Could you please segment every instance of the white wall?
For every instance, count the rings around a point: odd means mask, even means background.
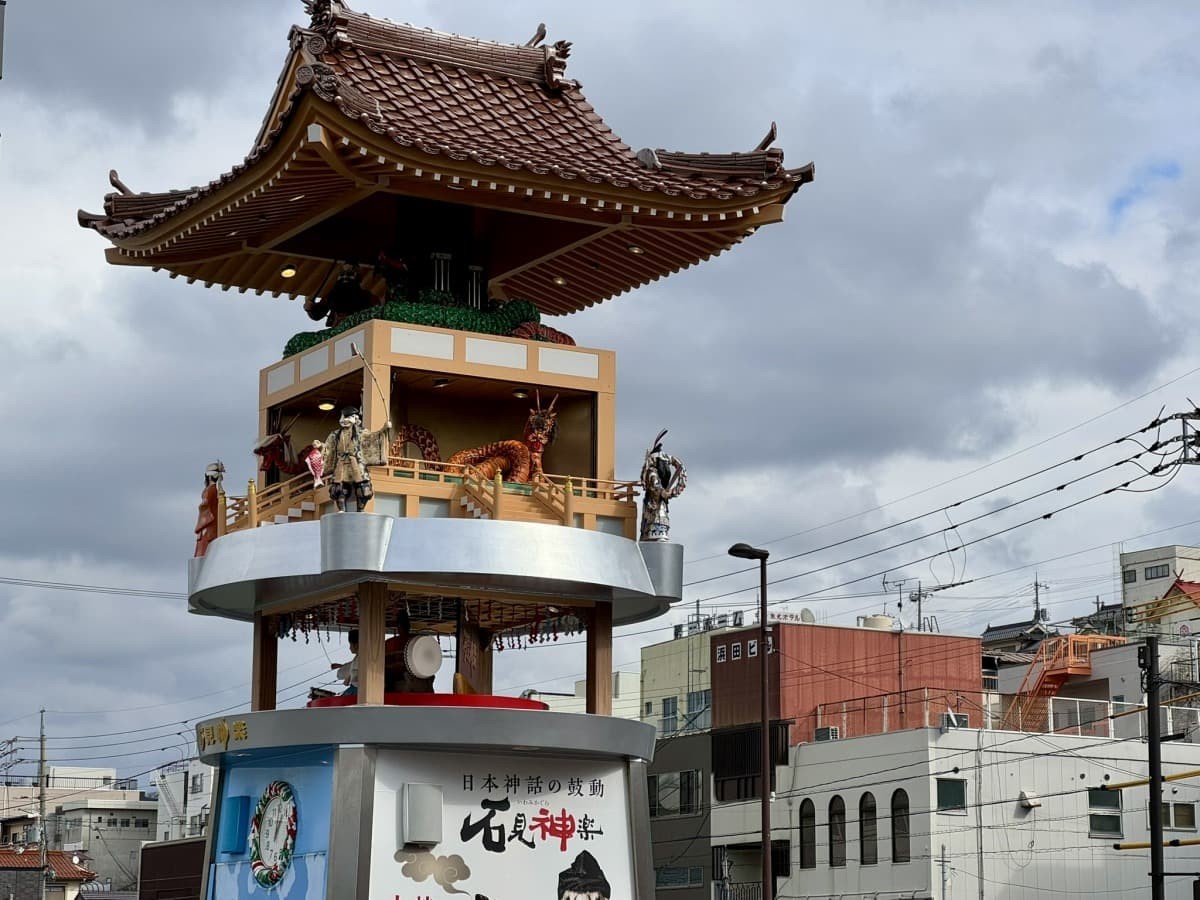
[[[158,789],[157,814],[157,826],[153,840],[172,840],[192,836],[191,823],[202,821],[203,816],[212,808],[211,797],[214,774],[213,768],[193,759],[188,761],[186,770],[156,773],[154,779]],[[200,791],[194,789],[197,777],[200,782]],[[187,785],[185,810],[184,806],[185,780]]]
[[[1136,571],[1136,581],[1131,584],[1121,584],[1123,603],[1126,607],[1159,598],[1168,590],[1175,579],[1177,573],[1181,573],[1185,580],[1200,581],[1200,548],[1176,545],[1120,554],[1120,563],[1123,583],[1123,573],[1128,570]],[[1145,568],[1157,565],[1166,565],[1170,568],[1167,576],[1149,580],[1145,579]]]
[[[1148,841],[1147,787],[1122,791],[1122,837],[1089,835],[1088,787],[1146,777],[1146,748],[1142,742],[969,730],[919,730],[794,747],[788,772],[779,771],[779,792],[772,808],[775,839],[791,839],[791,877],[779,883],[779,895],[796,898],[879,896],[880,900],[901,896],[943,897],[942,846],[946,847],[946,900],[977,899],[982,875],[985,897],[1092,896],[1150,897],[1146,851],[1116,851],[1114,841]],[[712,844],[753,842],[757,837],[758,801],[713,806]],[[909,793],[912,862],[891,863],[888,806],[894,788],[902,787]],[[870,867],[859,864],[858,802],[866,789],[874,793],[878,809],[879,863]],[[829,867],[828,807],[834,794],[842,796],[847,808],[847,866]],[[817,867],[799,870],[799,805],[806,796],[815,802],[817,817]],[[955,812],[936,811],[937,778],[965,779],[967,810]],[[1200,746],[1172,743],[1162,746],[1166,774],[1200,767]],[[1182,780],[1166,786],[1164,801],[1193,804],[1200,813],[1200,785]],[[1170,849],[1169,870],[1200,871],[1200,846]],[[1191,878],[1168,879],[1167,897],[1191,898]],[[1042,806],[1025,810],[1018,801],[1021,790],[1037,794]],[[1167,837],[1198,837],[1197,831],[1170,831]]]
[[[638,673],[617,671],[612,673],[613,694],[611,715],[618,718],[639,719],[640,695],[640,677]],[[528,693],[529,698],[546,703],[552,711],[561,712],[582,713],[586,712],[586,680],[580,680],[575,683],[575,692],[573,696],[565,696],[540,693],[534,690]]]

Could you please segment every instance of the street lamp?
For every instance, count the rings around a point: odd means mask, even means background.
[[[769,551],[738,542],[729,548],[728,552],[732,557],[760,561],[760,630],[759,649],[761,684],[761,777],[760,781],[762,842],[762,900],[773,900],[773,885],[771,857],[770,772],[771,763],[770,740],[768,641],[767,596],[766,567]]]

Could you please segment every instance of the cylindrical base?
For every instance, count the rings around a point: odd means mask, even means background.
[[[249,713],[202,722],[197,729],[201,758],[220,767],[210,821],[205,900],[247,900],[277,896],[321,900],[378,897],[560,897],[565,893],[647,898],[653,894],[645,768],[653,750],[654,728],[637,722],[606,717],[527,710],[438,707],[353,707]]]

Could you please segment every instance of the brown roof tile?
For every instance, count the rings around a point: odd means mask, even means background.
[[[307,90],[400,145],[431,155],[570,181],[577,180],[693,201],[692,206],[747,197],[812,180],[812,168],[784,169],[781,149],[725,154],[692,154],[663,151],[634,152],[617,137],[586,100],[576,83],[561,77],[570,45],[522,46],[496,43],[370,18],[329,0],[312,0],[313,28],[293,28],[292,48],[304,64],[297,71],[297,85],[279,84],[287,101],[273,122],[266,122],[255,148],[245,161],[204,187],[148,194],[117,193],[106,195],[104,216],[80,213],[80,223],[118,241],[160,224],[235,178],[271,147],[303,91]]]
[[[96,873],[72,862],[71,854],[65,851],[49,850],[47,854],[47,863],[55,879],[87,882],[96,878]],[[0,870],[10,869],[40,869],[40,855],[35,847],[20,853],[12,849],[0,849]]]

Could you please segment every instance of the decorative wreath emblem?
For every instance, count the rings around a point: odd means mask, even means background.
[[[293,856],[298,824],[297,809],[294,794],[289,783],[282,781],[274,781],[268,785],[260,797],[251,821],[249,844],[252,875],[262,887],[270,887],[281,881],[289,866]]]

